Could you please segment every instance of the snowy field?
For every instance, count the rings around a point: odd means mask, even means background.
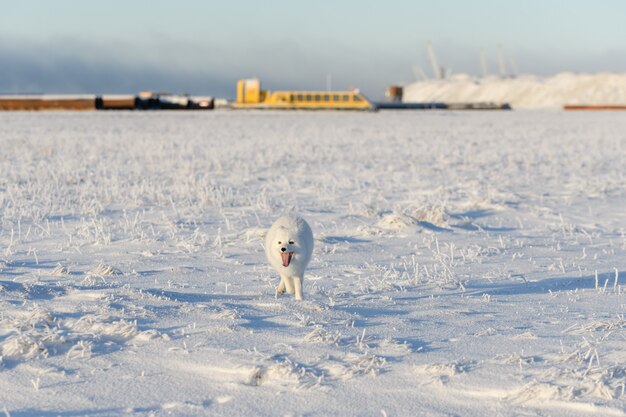
[[[626,119],[625,114],[546,111],[480,112],[279,113],[214,111],[205,113],[125,112],[0,113],[0,415],[14,416],[332,416],[626,416]],[[303,303],[274,293],[279,278],[266,264],[262,244],[265,230],[282,212],[297,211],[312,225],[316,240],[313,259],[305,278]]]

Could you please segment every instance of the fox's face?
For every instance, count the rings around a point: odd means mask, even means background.
[[[268,231],[265,238],[265,250],[269,263],[283,276],[293,277],[298,275],[301,279],[310,260],[312,255],[314,241],[313,236],[310,228],[304,220],[298,217],[291,217],[283,216],[275,221]]]
[[[281,258],[282,264],[285,268],[289,266],[295,253],[296,255],[299,251],[299,245],[296,239],[286,228],[279,228],[270,244],[271,244],[270,252],[277,253]]]

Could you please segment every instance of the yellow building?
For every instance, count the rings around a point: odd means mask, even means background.
[[[239,109],[276,109],[341,110],[374,110],[375,108],[373,104],[357,90],[353,91],[279,91],[273,92],[262,90],[260,80],[256,79],[244,79],[237,82],[237,99],[233,107]]]

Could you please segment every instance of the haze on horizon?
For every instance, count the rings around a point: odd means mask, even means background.
[[[565,71],[580,72],[626,72],[626,1],[600,0],[594,3],[581,0],[527,0],[523,2],[488,0],[434,2],[430,1],[391,0],[387,2],[347,0],[337,2],[293,0],[208,2],[199,0],[181,0],[175,3],[162,0],[87,2],[76,0],[25,0],[18,2],[3,1],[0,17],[0,93],[135,93],[143,89],[234,97],[236,79],[257,76],[268,89],[325,89],[330,74],[333,88],[359,87],[372,98],[381,97],[387,84],[414,82],[413,67],[417,65],[432,76],[425,48],[425,41],[431,41],[441,64],[455,73],[481,74],[479,50],[485,48],[490,73],[498,73],[497,44],[503,44],[507,60],[513,59],[520,73],[547,75]]]

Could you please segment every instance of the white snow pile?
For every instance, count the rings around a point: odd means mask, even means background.
[[[465,74],[456,74],[445,80],[431,80],[416,82],[406,86],[404,90],[404,102],[423,102],[438,101],[455,103],[460,102],[485,102],[508,103],[514,108],[559,108],[567,104],[598,105],[626,105],[626,73],[607,73],[587,74],[561,73],[550,77],[542,77],[530,75],[521,75],[514,78],[503,78],[492,76],[485,78],[478,78]]]
[[[386,112],[374,113],[242,112],[218,111],[203,113],[142,113],[126,112],[0,113],[0,413],[9,416],[300,416],[466,416],[511,415],[626,416],[626,163],[626,119],[619,113],[575,113],[544,111],[492,112]],[[279,278],[267,264],[262,246],[266,228],[282,213],[294,210],[309,220],[317,245],[304,282],[304,301],[274,294]]]

